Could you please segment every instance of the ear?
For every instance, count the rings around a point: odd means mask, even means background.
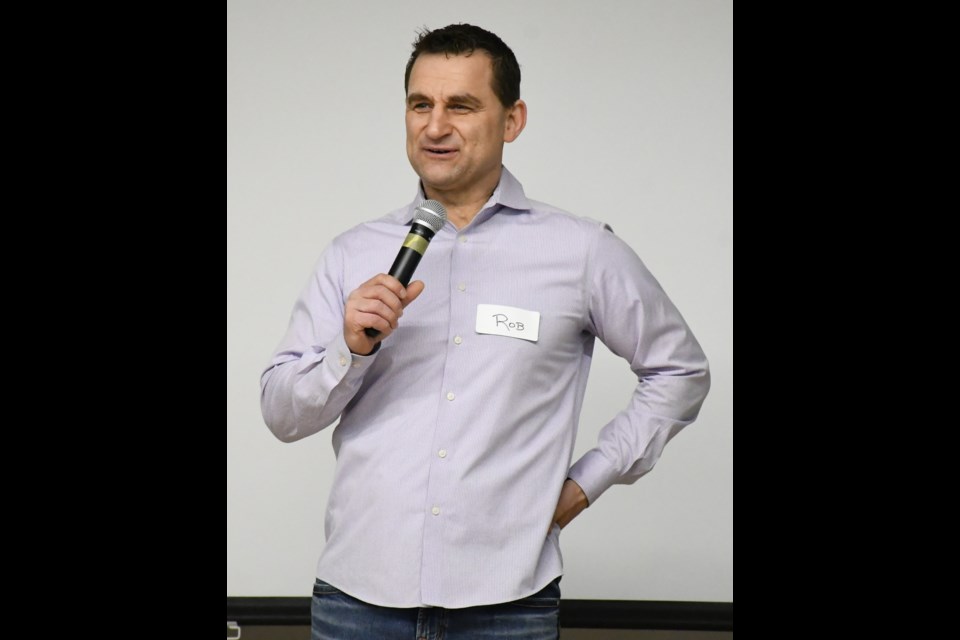
[[[523,100],[518,100],[511,108],[507,110],[504,133],[504,141],[508,143],[513,142],[520,134],[524,128],[527,120],[527,106]]]

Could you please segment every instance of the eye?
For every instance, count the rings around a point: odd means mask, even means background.
[[[412,110],[418,113],[427,113],[430,109],[430,104],[423,102],[418,102],[411,105]]]
[[[472,110],[468,106],[460,104],[455,104],[450,106],[450,109],[456,112],[464,113]]]

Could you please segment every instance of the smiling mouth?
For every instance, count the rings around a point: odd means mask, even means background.
[[[447,149],[427,148],[424,149],[429,153],[435,155],[447,155],[455,152],[457,149]]]

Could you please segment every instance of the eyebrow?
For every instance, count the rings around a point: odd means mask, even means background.
[[[468,93],[450,96],[447,100],[447,104],[462,104],[470,106],[482,106],[482,101],[478,98]]]
[[[447,104],[461,104],[478,107],[482,105],[482,101],[478,98],[469,93],[450,95],[446,100]],[[408,105],[420,102],[433,102],[429,97],[421,93],[413,93],[408,96],[406,101]]]
[[[408,105],[418,102],[430,102],[429,98],[423,94],[419,93],[413,93],[407,96],[406,101]]]

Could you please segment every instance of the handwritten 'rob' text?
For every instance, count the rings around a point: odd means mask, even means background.
[[[523,322],[516,321],[516,322],[511,321],[507,315],[500,313],[498,313],[491,316],[495,321],[495,325],[498,327],[503,327],[509,331],[524,331],[525,327]]]

